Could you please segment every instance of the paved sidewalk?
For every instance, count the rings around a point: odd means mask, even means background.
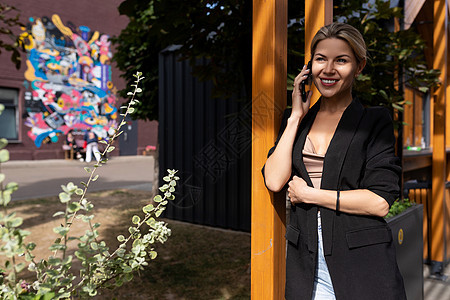
[[[447,281],[442,281],[429,278],[429,267],[426,265],[424,265],[424,300],[446,300],[450,299],[450,264],[445,268],[444,273],[447,277]]]
[[[51,160],[9,161],[1,165],[1,172],[6,175],[5,182],[17,182],[19,185],[19,189],[11,195],[13,200],[18,200],[29,199],[57,195],[61,192],[61,185],[72,182],[82,188],[81,181],[86,182],[90,176],[84,169],[84,167],[93,167],[94,163],[87,163],[76,160]],[[127,188],[143,190],[151,190],[154,176],[154,160],[153,156],[121,156],[110,158],[106,164],[98,168],[96,172],[99,176],[98,180],[90,184],[89,191],[108,190],[118,188]]]

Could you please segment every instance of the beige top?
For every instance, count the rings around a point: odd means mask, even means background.
[[[324,155],[317,154],[313,144],[309,138],[309,136],[307,136],[302,154],[303,154],[303,161],[305,165],[306,169],[313,184],[314,188],[320,189],[322,176],[324,157]]]

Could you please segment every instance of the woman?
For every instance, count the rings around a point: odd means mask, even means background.
[[[397,266],[391,231],[383,218],[399,194],[399,177],[402,172],[394,152],[395,140],[392,121],[387,110],[382,108],[364,108],[352,95],[352,85],[354,80],[362,71],[366,63],[367,48],[360,33],[349,24],[335,23],[319,29],[311,44],[312,70],[304,67],[295,79],[292,97],[292,109],[286,111],[275,146],[271,149],[263,171],[267,188],[275,193],[286,187],[291,203],[290,223],[286,230],[288,249],[286,265],[286,299],[396,299],[406,299],[402,278]],[[320,100],[309,110],[312,91],[308,91],[306,102],[301,101],[301,83],[310,75],[321,96]]]
[[[98,147],[98,139],[97,135],[93,132],[92,131],[88,131],[85,135],[86,155],[86,162],[91,162],[92,158],[92,152],[94,155],[97,163],[100,161],[101,157]]]

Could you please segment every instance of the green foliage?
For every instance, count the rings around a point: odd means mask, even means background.
[[[169,46],[176,45],[180,46],[176,51],[180,58],[188,60],[193,68],[193,73],[199,80],[211,80],[214,85],[213,95],[225,98],[244,89],[247,95],[251,95],[251,55],[252,1],[228,0],[211,1],[207,0],[191,1],[167,0],[124,0],[119,7],[120,13],[129,17],[129,23],[119,36],[111,40],[118,46],[114,58],[119,69],[124,73],[123,77],[127,79],[135,69],[143,70],[148,76],[143,82],[144,90],[142,98],[146,100],[136,106],[138,112],[133,116],[142,119],[154,120],[158,118],[158,58],[160,51]],[[126,94],[123,90],[122,96]]]
[[[24,45],[22,39],[12,31],[25,26],[25,25],[19,21],[20,15],[16,8],[8,4],[0,3],[0,55],[3,49],[11,53],[11,60],[15,65],[16,69],[19,69],[21,65],[21,52],[24,52]]]
[[[390,7],[390,1],[386,2],[382,0],[368,1],[342,0],[336,7],[335,15],[337,20],[346,22],[357,28],[364,35],[369,52],[369,60],[363,72],[356,80],[354,90],[364,104],[371,106],[380,105],[387,107],[391,110],[396,109],[401,111],[405,102],[403,94],[403,85],[407,85],[425,92],[438,85],[439,70],[429,69],[426,64],[424,56],[425,42],[412,26],[407,30],[394,31],[394,18],[403,19],[402,10],[398,7]]]
[[[390,209],[388,214],[385,217],[386,219],[394,216],[398,215],[413,205],[413,203],[408,200],[410,199],[404,199],[402,200],[398,200],[393,203]]]
[[[245,90],[245,98],[250,101],[251,94],[251,53],[252,1],[222,0],[212,1],[144,0],[124,0],[119,7],[120,13],[129,17],[130,21],[127,27],[113,40],[117,47],[114,59],[125,78],[129,78],[134,69],[142,69],[149,75],[143,82],[145,89],[143,96],[146,100],[138,104],[136,118],[153,120],[158,118],[158,56],[160,51],[172,45],[179,45],[176,51],[180,59],[188,59],[193,67],[193,73],[199,80],[211,80],[214,86],[213,96],[225,98],[238,91]],[[347,22],[359,29],[363,34],[369,47],[370,61],[361,75],[356,79],[355,90],[364,104],[371,106],[380,105],[401,110],[405,103],[402,88],[404,83],[425,92],[438,84],[439,71],[427,68],[423,55],[425,44],[413,28],[396,32],[392,28],[393,18],[402,18],[401,9],[397,7],[389,8],[389,1],[334,0],[334,19]],[[291,82],[304,64],[304,0],[293,0],[288,2],[288,89],[291,89]],[[399,80],[395,80],[397,69],[399,73]],[[127,93],[122,91],[122,97]],[[201,65],[202,59],[206,64]]]
[[[120,127],[126,123],[122,121],[107,144],[100,161],[92,168],[84,168],[89,175],[88,183],[82,183],[83,189],[70,182],[61,186],[62,191],[59,195],[59,201],[65,205],[65,210],[57,212],[53,216],[61,218],[61,225],[53,229],[56,238],[50,249],[54,253],[47,259],[36,260],[33,251],[37,245],[33,243],[26,243],[25,239],[30,233],[19,228],[24,220],[16,216],[16,212],[8,212],[7,207],[11,199],[11,195],[18,187],[16,183],[4,184],[5,175],[1,173],[1,163],[0,164],[0,203],[4,209],[0,213],[0,254],[6,258],[6,263],[0,270],[0,299],[52,299],[85,298],[96,296],[98,288],[111,288],[121,286],[124,282],[132,280],[134,272],[141,270],[148,265],[148,261],[157,258],[153,243],[165,243],[172,232],[165,223],[156,219],[164,211],[169,200],[174,200],[174,193],[178,178],[175,170],[168,170],[168,175],[163,179],[166,183],[160,189],[162,195],[156,195],[151,203],[142,208],[143,216],[133,215],[127,234],[118,235],[117,240],[121,243],[117,249],[111,250],[105,242],[99,239],[99,223],[95,223],[92,212],[94,205],[85,198],[90,183],[99,177],[95,174],[96,170],[107,162],[106,153],[114,149],[112,143],[121,134]],[[129,93],[131,99],[128,105],[124,107],[123,120],[133,111],[132,106],[139,102],[135,97],[142,91],[137,85],[143,78],[138,71],[134,76],[134,91]],[[82,236],[74,236],[69,233],[73,222],[85,222],[87,229]],[[36,273],[36,280],[31,284],[20,279],[20,272],[26,268],[28,263],[28,270]],[[10,159],[6,149],[7,141],[0,138],[0,163]],[[68,255],[68,241],[77,241],[77,248],[73,255]],[[73,261],[78,261],[81,266],[80,273],[76,276],[72,270]],[[19,262],[20,256],[24,256],[27,262]]]

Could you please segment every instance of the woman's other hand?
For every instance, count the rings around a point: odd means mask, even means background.
[[[301,92],[302,94],[301,87],[301,82],[307,80],[308,74],[312,71],[307,68],[306,64],[294,80],[292,96],[292,107],[291,118],[296,118],[300,120],[305,116],[309,109],[311,96],[313,91],[307,91],[307,98],[306,102],[302,102]]]
[[[298,203],[306,203],[307,201],[307,196],[310,188],[305,181],[301,178],[297,176],[294,176],[292,180],[288,183],[288,195],[290,199],[291,203],[295,204]]]

